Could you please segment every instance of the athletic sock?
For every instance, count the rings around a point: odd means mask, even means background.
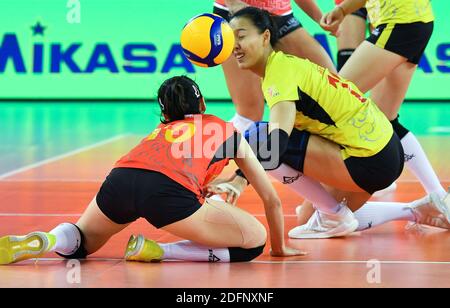
[[[246,130],[255,122],[251,120],[242,116],[237,113],[236,112],[232,119],[229,120],[229,122],[233,123],[234,127],[240,132],[242,133],[246,131]]]
[[[189,261],[212,262],[223,262],[225,263],[230,262],[230,254],[228,248],[213,248],[205,246],[200,245],[188,240],[181,241],[172,243],[167,243],[163,244],[159,243],[160,247],[164,250],[164,254],[163,259],[171,259]]]
[[[437,193],[440,198],[444,198],[446,194],[445,190],[442,186],[419,142],[415,136],[409,131],[401,140],[405,155],[405,162],[407,166],[411,171],[419,180],[428,194],[433,192]]]
[[[334,214],[338,212],[340,208],[340,204],[330,195],[320,183],[285,164],[282,164],[279,168],[269,171],[268,173],[282,183],[286,185],[291,189],[306,199],[313,203],[315,208],[325,213]]]
[[[410,221],[415,222],[415,217],[412,210],[408,207],[409,203],[387,202],[367,202],[359,209],[354,213],[356,219],[358,220],[359,224],[357,231],[361,231],[392,221]]]

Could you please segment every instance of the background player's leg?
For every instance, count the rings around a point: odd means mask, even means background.
[[[446,192],[442,186],[427,157],[416,137],[408,130],[401,125],[398,121],[392,122],[397,118],[400,107],[403,101],[413,75],[416,69],[417,65],[407,62],[398,66],[375,87],[372,92],[372,98],[379,107],[393,124],[394,129],[400,138],[405,154],[405,162],[410,171],[418,178],[428,194],[435,192],[442,198],[445,196]]]
[[[325,50],[306,30],[302,28],[298,28],[280,39],[275,48],[289,54],[308,59],[313,62],[323,67],[328,68],[331,72],[336,73],[336,69],[330,57]]]
[[[351,81],[364,93],[365,93],[372,89],[385,77],[394,69],[401,64],[406,62],[406,58],[376,46],[370,42],[364,41],[355,51],[342,68],[339,73],[340,76]]]
[[[238,130],[242,132],[246,130],[254,121],[259,121],[262,119],[264,112],[264,100],[261,88],[260,77],[249,71],[239,69],[235,57],[231,57],[222,64],[227,86],[236,110],[236,114],[231,121]]]
[[[336,38],[338,51],[337,58],[337,69],[339,72],[344,65],[351,56],[357,47],[364,41],[366,32],[366,20],[361,17],[350,14],[346,16],[341,24],[339,29],[340,35]]]

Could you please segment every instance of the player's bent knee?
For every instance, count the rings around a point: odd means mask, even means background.
[[[87,257],[88,253],[84,246],[85,240],[85,239],[84,235],[82,231],[77,225],[73,224],[73,226],[75,226],[79,233],[79,239],[80,237],[79,244],[79,245],[75,252],[69,255],[65,255],[57,252],[55,253],[62,257],[68,259],[84,259]]]
[[[254,248],[262,245],[266,242],[267,238],[267,233],[264,225],[260,222],[254,217],[249,214],[249,218],[245,221],[241,221],[240,226],[243,239],[243,244],[240,246],[243,248]]]
[[[265,244],[262,245],[254,248],[243,248],[235,247],[229,248],[230,258],[230,262],[248,262],[256,258],[262,254],[265,246]]]
[[[392,125],[394,131],[400,139],[403,139],[409,132],[409,130],[399,123],[399,116],[397,116],[394,120],[390,121]]]

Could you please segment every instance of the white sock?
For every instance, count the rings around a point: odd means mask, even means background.
[[[359,209],[354,213],[356,219],[358,220],[359,224],[357,231],[365,230],[391,221],[410,221],[415,222],[415,217],[411,209],[407,207],[410,203],[386,202],[367,202]]]
[[[81,235],[79,231],[76,226],[70,223],[62,223],[48,233],[53,234],[56,238],[56,245],[50,250],[60,253],[64,255],[71,255],[77,251],[80,246],[81,242]]]
[[[299,194],[306,199],[313,203],[315,208],[322,212],[335,214],[340,210],[340,204],[330,195],[320,183],[285,164],[282,164],[278,169],[269,171],[268,173],[283,184],[288,185],[288,187]]]
[[[248,129],[248,128],[255,122],[251,120],[242,116],[237,113],[235,113],[235,115],[228,121],[232,123],[233,123],[234,127],[240,132],[242,133]]]
[[[230,262],[230,256],[228,248],[212,248],[205,246],[200,245],[187,240],[177,242],[164,244],[158,243],[164,251],[163,259],[172,259],[188,261],[213,262]]]
[[[445,198],[446,192],[442,186],[419,142],[415,136],[410,132],[402,138],[401,141],[405,154],[405,161],[406,165],[413,174],[417,177],[428,194],[434,192],[438,194],[441,198]]]

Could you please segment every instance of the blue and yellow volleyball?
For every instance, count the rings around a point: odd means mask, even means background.
[[[234,46],[234,35],[232,30],[227,21],[218,15],[206,13],[204,14],[198,15],[189,20],[182,30],[181,37],[181,44],[184,53],[188,60],[194,64],[203,67],[212,67],[220,64],[226,61],[232,53]]]

